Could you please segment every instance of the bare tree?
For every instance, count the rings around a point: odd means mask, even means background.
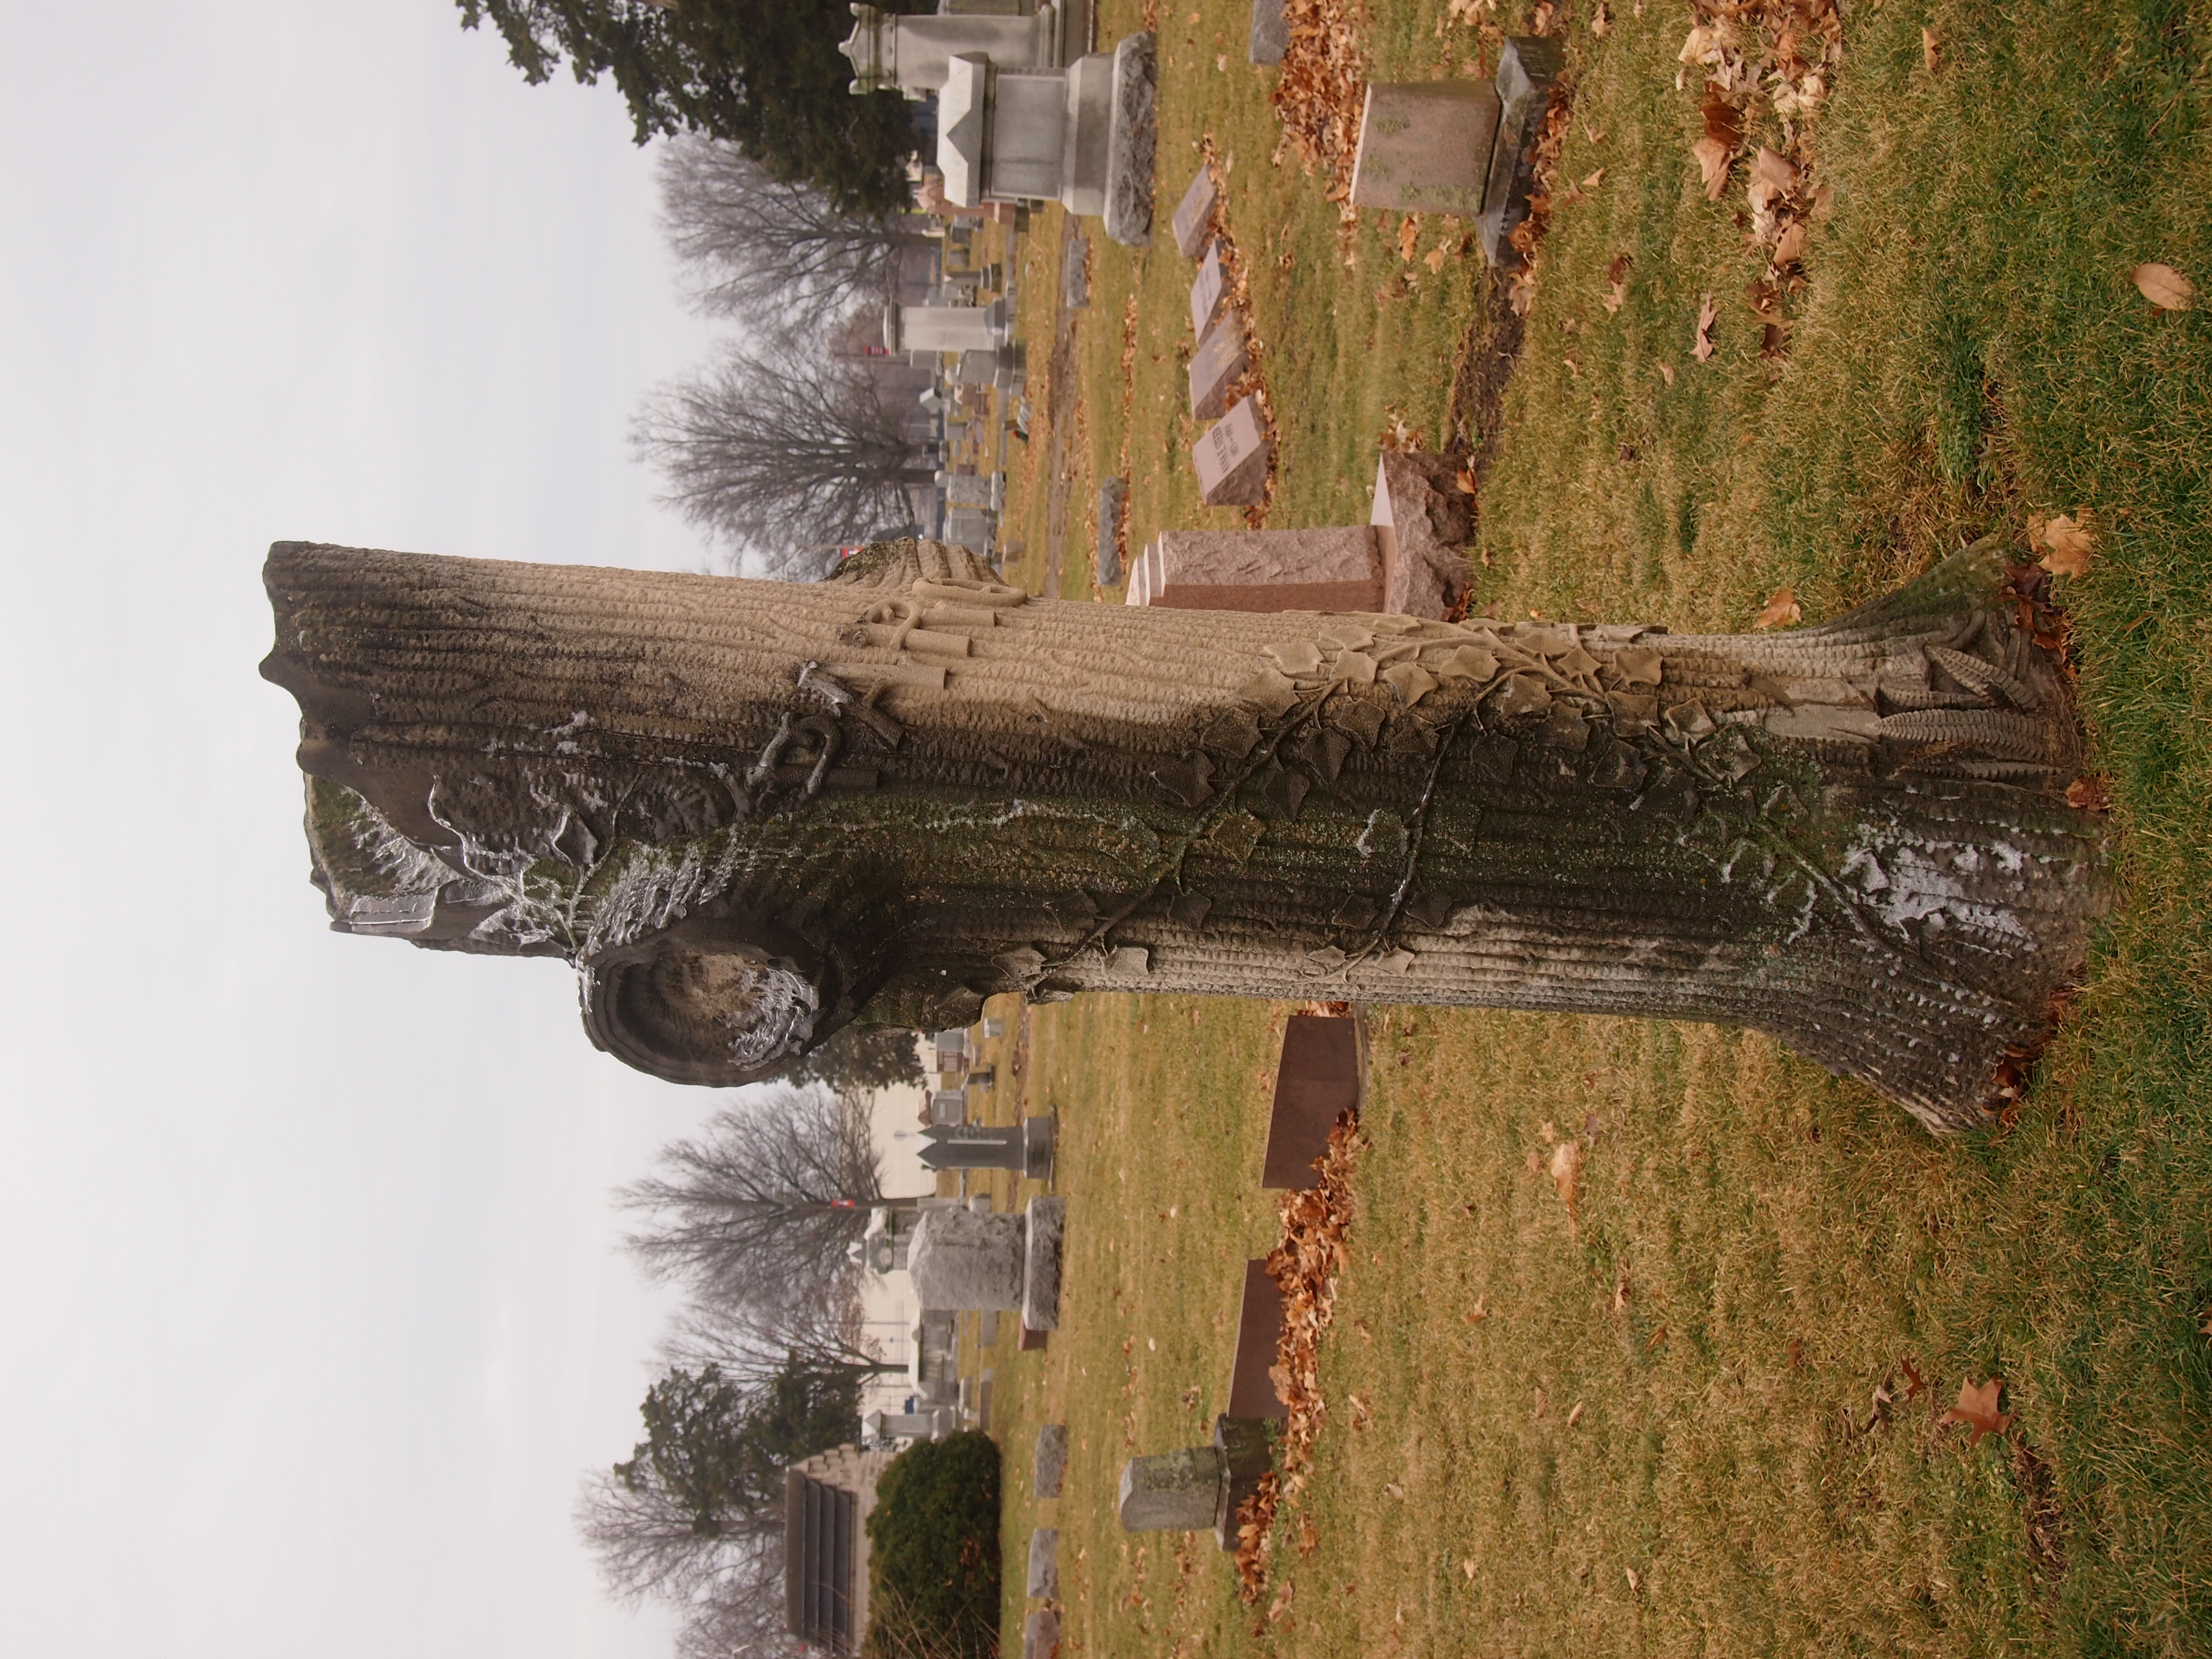
[[[823,319],[891,296],[902,250],[927,243],[927,237],[900,228],[900,219],[875,214],[839,212],[829,195],[806,182],[779,180],[729,143],[687,137],[665,146],[659,167],[664,222],[671,246],[693,285],[694,302],[708,314],[739,317],[758,328],[791,313]]]
[[[912,428],[911,412],[866,363],[832,358],[817,343],[783,337],[729,345],[719,362],[665,384],[650,397],[634,428],[635,447],[665,475],[668,499],[688,520],[727,544],[744,574],[811,580],[833,565],[836,545],[863,541],[912,517],[907,489],[933,482],[935,474]]]
[[[627,1242],[655,1277],[688,1281],[701,1304],[714,1309],[754,1310],[767,1324],[748,1330],[746,1345],[767,1350],[834,1346],[811,1310],[826,1305],[850,1276],[847,1249],[865,1231],[870,1206],[883,1200],[880,1160],[874,1148],[865,1096],[778,1085],[719,1109],[697,1136],[674,1141],[661,1151],[656,1173],[620,1190],[617,1202],[647,1219]]]
[[[675,1645],[683,1659],[727,1659],[733,1654],[782,1655],[798,1650],[784,1631],[782,1516],[763,1515],[756,1527],[708,1538],[694,1530],[688,1514],[662,1490],[632,1486],[611,1470],[587,1477],[573,1513],[580,1534],[594,1556],[610,1595],[629,1607],[650,1598],[676,1607],[684,1621]]]
[[[672,1368],[696,1370],[712,1368],[749,1388],[768,1388],[779,1376],[799,1376],[817,1388],[831,1388],[905,1370],[904,1364],[889,1361],[862,1332],[857,1295],[849,1280],[821,1295],[792,1294],[778,1298],[764,1296],[743,1303],[693,1301],[676,1320],[661,1351]]]

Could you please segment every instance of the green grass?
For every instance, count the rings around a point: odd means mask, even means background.
[[[2212,1642],[2212,1121],[2209,928],[2211,310],[2154,316],[2127,279],[2138,261],[2163,259],[2212,288],[2207,6],[1923,6],[1862,0],[1813,149],[1835,202],[1814,237],[1785,363],[1763,364],[1742,289],[1759,271],[1726,202],[1707,203],[1689,157],[1696,99],[1673,86],[1684,13],[1618,3],[1602,41],[1572,7],[1565,35],[1578,87],[1562,176],[1605,179],[1555,214],[1480,509],[1479,607],[1733,630],[1785,583],[1818,621],[1984,531],[2087,507],[2100,529],[2097,564],[2065,593],[2098,764],[2110,774],[2130,891],[2016,1128],[1981,1143],[1936,1144],[1897,1111],[1758,1038],[1700,1027],[1376,1008],[1355,1258],[1322,1371],[1326,1397],[1372,1401],[1370,1427],[1333,1415],[1307,1504],[1319,1547],[1278,1552],[1281,1616],[1239,1607],[1210,1540],[1121,1536],[1110,1512],[1121,1460],[1199,1439],[1225,1389],[1240,1267],[1274,1232],[1256,1177],[1280,1006],[1103,998],[1033,1011],[1029,1098],[1061,1110],[1072,1248],[1064,1325],[1047,1355],[996,1358],[1008,1463],[1007,1571],[1016,1583],[1031,1524],[1059,1524],[1069,1634],[1089,1654],[1984,1653],[2185,1654]],[[1282,435],[1274,526],[1358,521],[1390,410],[1438,437],[1460,337],[1484,306],[1478,264],[1401,265],[1395,216],[1363,222],[1346,268],[1320,182],[1268,163],[1276,131],[1262,74],[1242,64],[1243,0],[1163,10],[1162,213],[1187,181],[1201,133],[1237,157],[1228,190]],[[1160,526],[1237,523],[1195,507],[1181,389],[1190,269],[1165,241],[1139,257],[1094,236],[1093,304],[1078,325],[1081,428],[1061,592],[1085,593],[1097,479],[1128,462],[1133,547]],[[1972,1451],[1922,1396],[1863,1434],[1872,1390],[1909,1355],[1949,1404],[1963,1378],[2002,1374],[2015,1430]],[[1473,55],[1469,32],[1435,33],[1437,6],[1378,7],[1370,50],[1376,77],[1420,78]],[[1528,1160],[1547,1126],[1593,1135],[1577,1224]],[[1028,1448],[1037,1421],[1067,1420],[1077,1443],[1065,1498],[1040,1506],[1028,1494]],[[1057,280],[1055,214],[1026,247],[1033,362],[1049,352],[1033,309]],[[1042,433],[1015,495],[1034,582],[1044,544]],[[1698,303],[1720,301],[1713,361],[1689,354]],[[1631,253],[1628,303],[1606,313],[1603,270]],[[1124,403],[1121,319],[1134,295],[1137,343]],[[1136,24],[1133,7],[1107,6],[1102,39]],[[1943,40],[1942,71],[1923,66],[1922,27]]]

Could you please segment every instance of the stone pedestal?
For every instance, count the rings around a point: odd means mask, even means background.
[[[1178,250],[1184,258],[1195,260],[1202,256],[1208,243],[1214,211],[1220,200],[1219,185],[1210,167],[1202,165],[1178,205],[1172,220],[1172,228]]]
[[[932,1126],[948,1126],[963,1123],[966,1118],[967,1101],[965,1089],[942,1089],[932,1091],[929,1100],[929,1121]]]
[[[1053,1498],[1060,1496],[1070,1442],[1066,1425],[1047,1424],[1040,1428],[1033,1460],[1032,1491],[1036,1498]]]
[[[1262,1188],[1304,1190],[1316,1184],[1313,1164],[1326,1152],[1330,1133],[1341,1113],[1358,1107],[1360,1089],[1358,1024],[1349,1018],[1294,1015],[1287,1022],[1279,1060],[1262,1173]]]
[[[1218,419],[1227,408],[1229,390],[1250,368],[1242,310],[1232,304],[1223,307],[1216,321],[1202,337],[1188,367],[1190,403],[1193,417],[1204,420]]]
[[[1042,1196],[1030,1200],[1024,1218],[1025,1242],[1020,1310],[1024,1326],[1030,1330],[1046,1333],[1057,1328],[1064,1244],[1066,1200],[1059,1197]]]
[[[1267,1273],[1264,1258],[1247,1261],[1226,1413],[1231,1419],[1255,1419],[1287,1417],[1288,1408],[1278,1393],[1270,1373],[1277,1363],[1285,1322],[1285,1304],[1280,1289]]]
[[[1129,1460],[1123,1470],[1117,1511],[1124,1531],[1200,1530],[1211,1527],[1224,1551],[1236,1548],[1236,1513],[1269,1469],[1271,1462],[1263,1424],[1224,1416],[1216,1419],[1212,1444]]]
[[[893,88],[912,100],[936,94],[945,84],[951,58],[964,54],[981,54],[1005,69],[1051,69],[1062,64],[1063,33],[1058,6],[1047,0],[1033,14],[909,15],[887,12],[866,4],[853,4],[854,31],[839,49],[853,63],[855,77],[848,88],[855,95]]]
[[[1147,547],[1131,580],[1127,602],[1175,608],[1255,611],[1376,611],[1382,608],[1382,570],[1376,533],[1369,526],[1290,531],[1164,531]]]
[[[1456,606],[1469,584],[1470,574],[1463,550],[1473,531],[1473,500],[1458,488],[1457,477],[1464,463],[1455,457],[1385,451],[1380,458],[1370,520],[1379,540],[1383,574],[1382,610],[1390,613],[1440,620]]]
[[[900,1439],[940,1439],[957,1431],[957,1408],[933,1406],[912,1413],[872,1413],[862,1419],[863,1435],[870,1440]]]
[[[1512,233],[1527,216],[1533,183],[1533,148],[1548,108],[1552,90],[1565,60],[1557,40],[1535,37],[1511,37],[1505,42],[1495,83],[1501,110],[1477,229],[1485,256],[1494,264],[1516,269],[1524,261],[1509,241]]]
[[[1267,471],[1271,447],[1261,430],[1255,393],[1243,399],[1194,444],[1192,453],[1204,503],[1208,506],[1255,505],[1265,501]]]
[[[1007,342],[1009,328],[1005,301],[1000,299],[987,306],[965,305],[903,307],[895,301],[885,304],[883,342],[891,354],[933,354],[993,350]]]
[[[1249,61],[1255,66],[1279,65],[1286,56],[1289,32],[1283,0],[1252,0],[1248,52]]]
[[[1055,1659],[1061,1648],[1060,1621],[1058,1612],[1049,1607],[1033,1612],[1029,1616],[1024,1627],[1023,1659]]]
[[[1498,88],[1478,82],[1440,81],[1396,84],[1370,83],[1366,93],[1350,198],[1356,207],[1449,214],[1472,219],[1482,213],[1502,106]]]
[[[1226,295],[1227,283],[1226,273],[1221,259],[1219,241],[1210,242],[1191,292],[1190,308],[1194,333],[1202,338],[1216,319]]]
[[[967,1310],[1014,1310],[1022,1309],[1027,1243],[1022,1217],[977,1214],[969,1210],[952,1209],[928,1212],[918,1224],[908,1257],[916,1295],[927,1307]]]

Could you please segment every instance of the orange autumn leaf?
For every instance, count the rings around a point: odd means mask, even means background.
[[[1970,1427],[1969,1449],[1978,1445],[1980,1439],[1990,1434],[2001,1434],[2014,1419],[1997,1411],[2002,1379],[1994,1376],[1979,1385],[1962,1381],[1958,1403],[1936,1420],[1938,1428],[1960,1422]]]
[[[2076,778],[2069,785],[2065,793],[2068,803],[2077,810],[2101,813],[2108,811],[2112,804],[2108,781],[2101,775],[2091,774]]]
[[[1549,1161],[1549,1174],[1558,1193],[1567,1211],[1571,1224],[1576,1218],[1579,1196],[1583,1162],[1583,1148],[1579,1140],[1570,1138],[1557,1145]]]
[[[1718,200],[1725,191],[1732,153],[1728,147],[1710,137],[1698,140],[1692,147],[1692,154],[1699,164],[1703,185],[1709,200]]]
[[[1424,257],[1424,262],[1433,273],[1440,274],[1449,257],[1448,247],[1440,246]]]
[[[1462,1316],[1465,1322],[1471,1325],[1478,1323],[1487,1317],[1486,1294],[1479,1297],[1474,1306]]]
[[[1413,258],[1420,228],[1419,215],[1409,214],[1401,222],[1398,240],[1399,256],[1402,263],[1408,263]]]
[[[1926,71],[1931,75],[1937,73],[1940,67],[1940,40],[1934,30],[1923,27],[1921,32],[1923,52],[1923,62]]]
[[[2078,576],[2087,574],[2094,550],[2094,536],[2087,525],[2066,514],[2057,514],[2038,524],[2031,521],[2031,543],[2040,543],[2049,550],[2039,563],[2052,574]]]
[[[1786,586],[1774,592],[1754,619],[1753,626],[1758,630],[1774,627],[1796,625],[1802,621],[1802,611],[1791,586]]]
[[[2197,292],[2191,281],[2171,265],[2154,262],[2137,265],[2131,273],[2131,279],[2138,289],[2154,307],[2166,312],[2189,309]]]
[[[1717,315],[1717,304],[1712,295],[1706,295],[1698,315],[1692,351],[1693,356],[1699,362],[1708,361],[1714,354],[1715,348],[1711,337],[1712,329]]]

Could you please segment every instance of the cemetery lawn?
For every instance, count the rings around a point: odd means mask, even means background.
[[[1767,363],[1743,290],[1762,270],[1736,226],[1744,172],[1717,204],[1698,187],[1696,74],[1675,90],[1684,9],[1615,0],[1601,39],[1583,0],[1563,9],[1576,97],[1523,353],[1490,429],[1453,432],[1455,373],[1497,311],[1476,256],[1422,257],[1460,228],[1429,222],[1401,262],[1397,216],[1365,216],[1343,252],[1323,183],[1274,151],[1268,75],[1243,63],[1246,0],[1162,7],[1160,235],[1142,256],[1092,236],[1092,301],[1052,364],[1060,216],[1041,213],[1022,254],[1037,432],[1012,483],[1013,580],[1118,602],[1090,580],[1097,480],[1127,469],[1132,550],[1162,526],[1235,526],[1195,504],[1182,386],[1190,277],[1164,227],[1206,134],[1222,154],[1281,446],[1271,526],[1362,522],[1383,427],[1494,445],[1481,490],[1477,610],[1738,630],[1785,584],[1815,622],[1878,592],[1977,534],[2086,512],[2097,539],[2088,573],[2061,582],[2098,766],[2108,775],[2129,891],[2016,1123],[1955,1145],[1760,1038],[1706,1028],[1474,1012],[1368,1009],[1370,1075],[1352,1253],[1321,1374],[1332,1409],[1306,1501],[1284,1512],[1267,1597],[1248,1607],[1209,1537],[1120,1534],[1112,1506],[1122,1459],[1200,1441],[1225,1394],[1242,1262],[1273,1242],[1273,1206],[1255,1185],[1283,1005],[1091,998],[1029,1012],[1026,1103],[1060,1111],[1071,1232],[1062,1328],[1043,1355],[998,1352],[994,1424],[1007,1448],[1007,1640],[1018,1652],[1029,1528],[1056,1524],[1071,1651],[1094,1655],[1832,1652],[2180,1654],[2212,1649],[2212,306],[2154,313],[2129,272],[2157,259],[2212,287],[2211,6],[1859,4],[1810,149],[1835,198],[1814,227],[1785,359]],[[1366,47],[1375,78],[1420,79],[1495,53],[1443,7],[1376,4]],[[1962,1385],[1997,1376],[2011,1424],[1978,1444],[1936,1419]],[[1028,1452],[1042,1420],[1071,1425],[1066,1496],[1032,1499]],[[1575,1214],[1538,1165],[1568,1136],[1586,1150]],[[1710,362],[1691,353],[1705,296],[1718,305]],[[1100,37],[1139,26],[1137,6],[1109,0]],[[1057,453],[1066,536],[1048,574]],[[1607,312],[1607,266],[1626,253],[1625,301]]]

